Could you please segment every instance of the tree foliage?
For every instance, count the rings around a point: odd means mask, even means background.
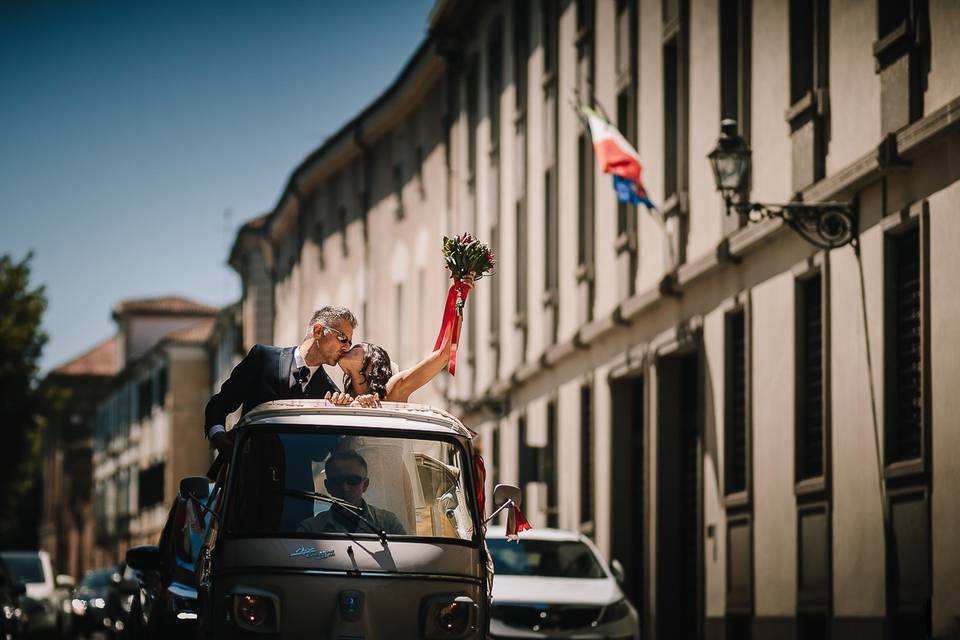
[[[45,412],[49,407],[44,392],[38,388],[39,362],[47,337],[40,326],[47,303],[43,286],[30,289],[30,262],[33,256],[29,254],[18,262],[8,255],[0,256],[0,548],[26,546],[37,539],[36,525],[41,507],[39,485],[41,434]]]

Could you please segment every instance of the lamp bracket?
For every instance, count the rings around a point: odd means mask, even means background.
[[[739,203],[726,199],[727,215],[732,210],[745,217],[751,222],[758,222],[765,218],[780,218],[807,241],[816,246],[827,250],[841,247],[851,242],[855,236],[856,228],[855,214],[850,204],[838,202],[805,203],[797,201],[781,204],[747,202]]]

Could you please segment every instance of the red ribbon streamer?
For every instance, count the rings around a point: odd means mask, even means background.
[[[518,507],[514,504],[509,508],[506,529],[506,537],[511,540],[517,541],[521,532],[532,529],[532,526]]]
[[[465,302],[470,291],[470,287],[456,278],[450,287],[445,305],[440,331],[433,350],[440,349],[449,335],[451,341],[450,354],[448,369],[451,375],[455,375],[456,359],[460,330],[460,326],[457,305],[458,294],[460,299]]]
[[[485,520],[485,484],[486,474],[485,465],[482,456],[477,452],[474,457],[474,470],[475,492],[478,510],[481,516],[481,521]]]

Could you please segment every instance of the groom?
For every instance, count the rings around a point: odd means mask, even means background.
[[[328,393],[337,395],[340,391],[320,365],[335,365],[343,354],[350,350],[353,332],[358,322],[350,310],[341,306],[326,306],[315,312],[311,318],[303,341],[296,347],[281,348],[256,344],[247,355],[234,369],[219,391],[211,397],[206,406],[204,432],[221,456],[229,452],[232,441],[224,427],[227,415],[242,406],[243,415],[259,404],[273,400],[302,398],[323,399]]]

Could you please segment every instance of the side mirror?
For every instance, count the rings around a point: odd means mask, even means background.
[[[621,562],[617,559],[613,559],[610,563],[610,568],[611,572],[615,578],[618,583],[622,583],[624,579],[625,575],[624,568]]]
[[[117,588],[121,594],[128,595],[134,595],[138,593],[140,589],[139,581],[128,579],[121,579],[117,584]]]
[[[55,587],[60,588],[69,589],[75,587],[75,581],[73,577],[69,575],[65,574],[60,574],[55,577]]]
[[[209,495],[209,484],[210,480],[205,476],[189,476],[181,479],[179,491],[181,496],[186,499],[192,496],[199,500],[205,500]]]
[[[521,491],[517,486],[506,484],[497,484],[493,493],[493,509],[495,510],[511,499],[518,508],[521,502]]]
[[[136,570],[145,572],[148,571],[160,571],[162,564],[160,550],[158,545],[143,545],[128,549],[126,553],[126,564]]]

